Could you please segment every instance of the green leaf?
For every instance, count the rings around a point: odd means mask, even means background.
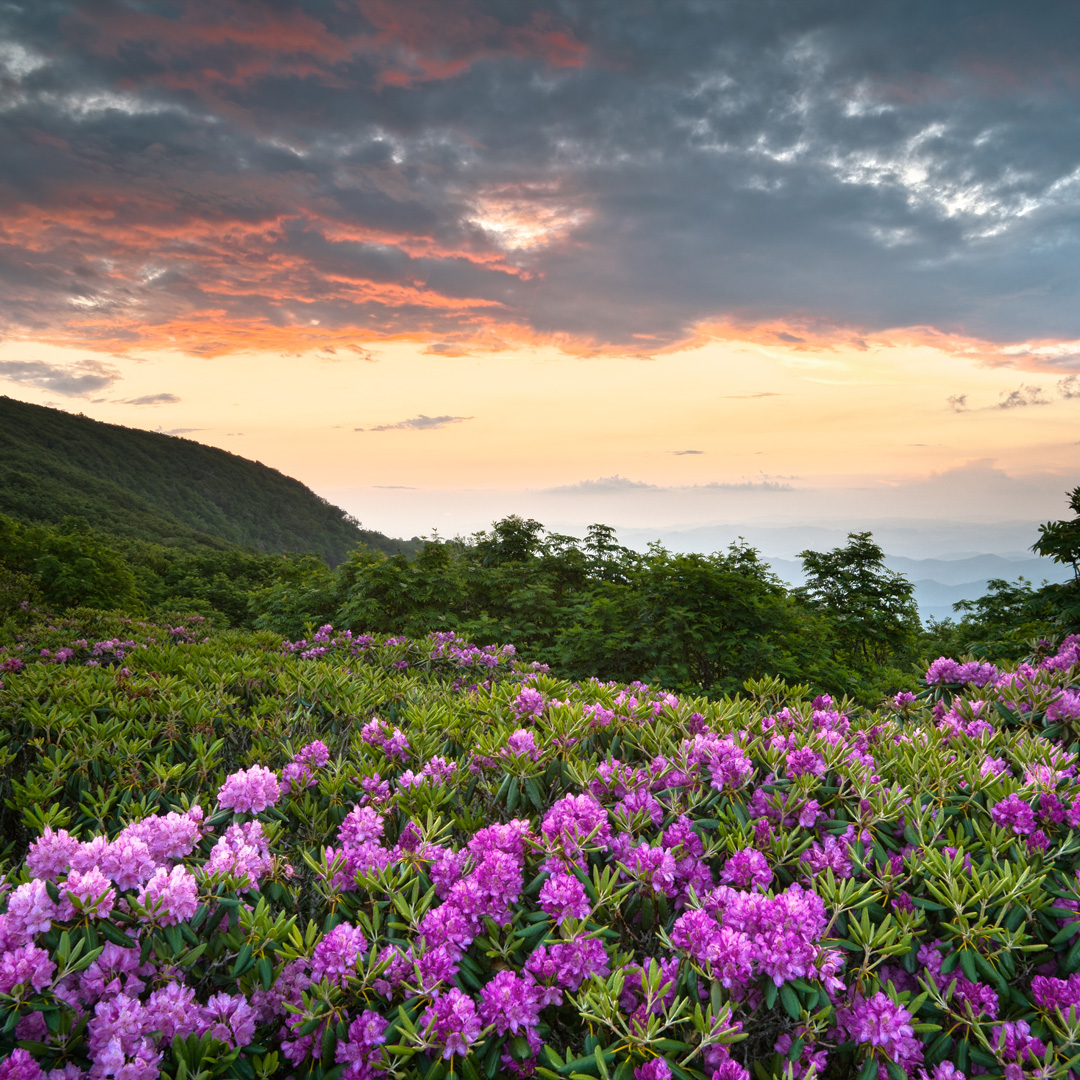
[[[784,1008],[790,1017],[795,1020],[799,1019],[802,1013],[802,1009],[797,995],[794,990],[786,981],[779,989],[779,995]]]
[[[871,1057],[864,1064],[858,1074],[857,1080],[876,1080],[878,1073],[878,1063],[876,1059]]]

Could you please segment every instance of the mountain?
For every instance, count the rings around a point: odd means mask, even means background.
[[[136,538],[190,549],[241,546],[268,553],[317,552],[335,566],[360,542],[389,554],[412,549],[414,545],[362,528],[353,518],[294,479],[260,463],[189,439],[99,422],[89,418],[0,396],[0,513],[24,522],[59,524],[67,516],[84,517],[95,530],[120,538]]]
[[[1037,586],[1045,581],[1066,582],[1072,575],[1069,569],[1046,558],[1032,556],[1011,558],[995,554],[979,554],[956,558],[920,559],[886,555],[885,564],[909,579],[914,587],[916,604],[923,619],[959,618],[952,605],[961,600],[975,600],[987,594],[990,579],[1002,579],[1013,583],[1021,576]],[[784,581],[793,586],[802,585],[805,579],[800,561],[765,556],[773,571]]]

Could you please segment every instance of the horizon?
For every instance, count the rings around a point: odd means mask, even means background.
[[[1067,493],[1080,480],[1080,284],[1074,276],[1080,221],[1080,84],[1069,44],[1080,45],[1080,11],[1052,2],[1031,16],[1006,3],[866,9],[853,3],[588,5],[359,0],[349,9],[294,2],[120,0],[106,9],[66,1],[0,12],[0,73],[8,90],[0,133],[0,393],[113,423],[187,436],[278,468],[386,535],[469,534],[512,512],[569,533],[601,520],[628,536],[679,537],[789,529],[892,530],[899,550],[1019,553],[1035,539],[1037,524],[1067,516]]]

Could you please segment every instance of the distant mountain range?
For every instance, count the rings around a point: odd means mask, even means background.
[[[243,546],[267,553],[316,552],[335,566],[360,542],[391,554],[414,549],[415,544],[362,528],[356,520],[291,477],[265,465],[189,439],[103,423],[89,418],[0,396],[0,513],[23,522],[57,524],[68,516],[82,517],[96,530],[123,539],[139,539],[186,548]]]
[[[977,599],[987,593],[989,579],[1003,579],[1014,583],[1021,576],[1037,585],[1045,581],[1062,582],[1072,577],[1070,569],[1047,559],[1032,556],[1011,558],[993,554],[979,554],[955,559],[916,559],[887,555],[885,561],[889,568],[903,574],[915,586],[915,597],[922,619],[957,617],[952,605],[960,600]],[[790,585],[801,585],[804,580],[801,562],[782,558],[764,557],[777,575]]]
[[[701,526],[675,530],[619,529],[620,540],[641,549],[661,532],[660,538],[672,551],[719,551],[738,538],[743,538],[759,551],[780,578],[790,585],[802,585],[804,578],[797,553],[802,550],[825,551],[846,544],[849,531],[869,529],[884,550],[919,552],[932,549],[941,553],[938,558],[886,555],[886,565],[904,575],[915,587],[915,596],[922,619],[956,617],[952,605],[960,600],[977,599],[987,593],[990,579],[1000,578],[1011,582],[1022,576],[1037,585],[1045,581],[1062,582],[1071,578],[1070,568],[1030,554],[1029,546],[1038,536],[1036,523],[1009,520],[988,525],[964,524],[937,520],[892,519],[840,525],[765,525],[754,523]],[[977,542],[997,549],[991,553],[972,551]]]

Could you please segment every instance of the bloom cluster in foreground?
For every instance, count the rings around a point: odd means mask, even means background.
[[[570,684],[512,669],[511,653],[439,635],[422,648],[401,638],[378,642],[325,627],[275,660],[290,677],[338,658],[348,666],[332,692],[346,694],[367,661],[378,669],[355,708],[314,731],[308,702],[279,743],[245,728],[254,751],[220,772],[198,794],[152,812],[151,800],[124,799],[108,829],[95,833],[89,812],[50,820],[0,887],[1,1080],[145,1080],[178,1070],[174,1039],[204,1038],[210,1053],[251,1064],[273,1049],[282,1075],[422,1076],[434,1068],[508,1077],[590,1070],[664,1080],[681,1070],[697,1080],[747,1080],[756,1061],[776,1076],[869,1075],[961,1080],[991,1066],[1008,1077],[1037,1077],[1047,1053],[1065,1061],[1074,1050],[1068,1028],[1080,1013],[1080,978],[1070,957],[1080,936],[1080,883],[1073,862],[1080,820],[1077,755],[1041,731],[1077,720],[1079,639],[1068,639],[1053,657],[1006,672],[980,662],[936,661],[922,697],[897,695],[882,713],[862,714],[826,696],[768,706],[688,702],[642,685]],[[1000,915],[975,892],[986,883],[1013,891],[986,948],[969,949],[943,894],[992,921]],[[1039,916],[1021,921],[1037,956],[1009,952],[1011,909]]]

